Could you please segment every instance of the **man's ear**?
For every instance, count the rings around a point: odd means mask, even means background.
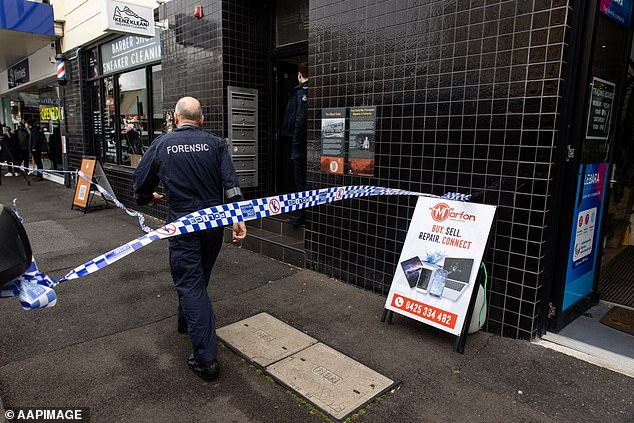
[[[201,115],[201,117],[200,121],[199,126],[202,128],[204,121],[204,115]]]

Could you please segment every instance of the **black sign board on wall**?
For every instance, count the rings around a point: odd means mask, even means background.
[[[349,161],[351,173],[358,175],[370,176],[374,176],[376,120],[377,116],[377,108],[374,106],[360,107],[350,108],[349,123]]]
[[[16,87],[22,84],[29,82],[29,67],[28,58],[25,59],[9,68],[7,72],[8,76],[8,88],[11,89]]]
[[[321,162],[321,170],[330,173],[344,174],[345,144],[346,114],[346,108],[327,108],[322,110],[321,133],[322,143]]]

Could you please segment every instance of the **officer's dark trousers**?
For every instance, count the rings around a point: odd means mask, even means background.
[[[178,318],[186,321],[189,335],[192,343],[194,356],[199,363],[207,363],[217,358],[217,342],[215,326],[215,318],[210,300],[207,292],[207,288],[211,272],[222,245],[223,239],[223,228],[214,229],[187,234],[169,239],[171,273],[179,298]]]

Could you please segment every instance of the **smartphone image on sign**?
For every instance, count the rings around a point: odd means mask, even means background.
[[[445,270],[440,269],[434,272],[433,278],[430,285],[429,291],[429,295],[440,298],[442,295],[444,290],[448,272]]]

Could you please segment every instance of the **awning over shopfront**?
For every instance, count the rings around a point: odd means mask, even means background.
[[[2,71],[45,46],[54,40],[55,36],[53,9],[51,5],[27,0],[1,0],[0,5],[0,50],[0,71]]]

